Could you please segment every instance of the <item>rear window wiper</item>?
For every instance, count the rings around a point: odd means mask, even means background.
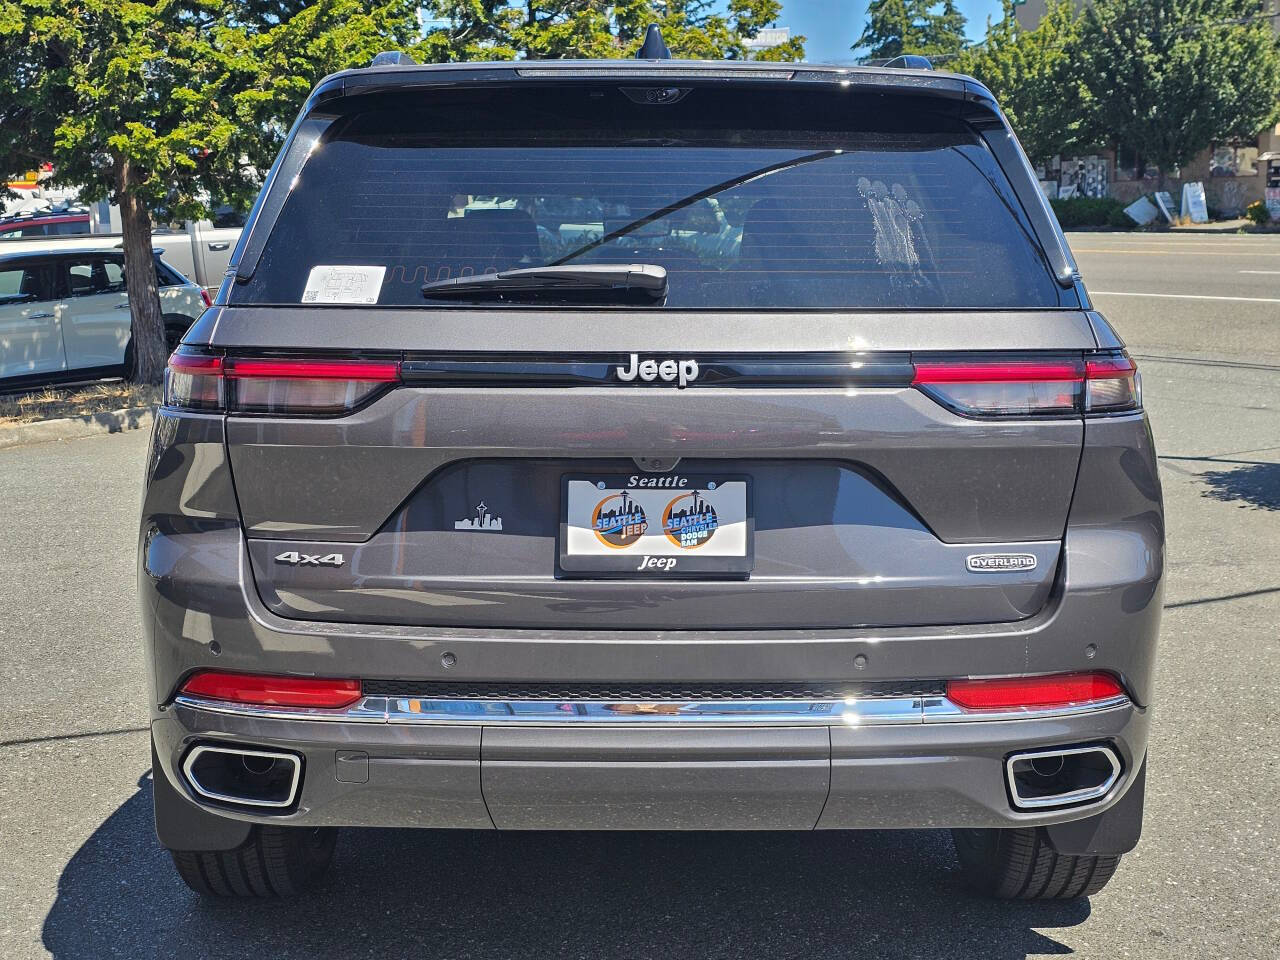
[[[663,266],[648,264],[592,264],[523,268],[430,282],[421,287],[423,296],[428,299],[496,300],[506,302],[527,302],[545,299],[584,303],[658,304],[665,300],[668,291],[667,272]]]

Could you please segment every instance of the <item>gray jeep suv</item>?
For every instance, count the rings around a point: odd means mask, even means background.
[[[999,897],[1076,897],[1100,890],[1139,838],[1163,561],[1162,496],[1134,363],[1091,302],[1033,172],[991,94],[973,79],[926,70],[667,60],[417,65],[393,58],[326,78],[310,96],[264,186],[215,301],[173,355],[146,472],[138,573],[150,664],[156,829],[186,883],[206,895],[283,895],[312,885],[329,863],[338,826],[540,830],[758,830],[951,828],[966,883]]]

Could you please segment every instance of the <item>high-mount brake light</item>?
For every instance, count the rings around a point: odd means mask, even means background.
[[[166,403],[172,406],[196,409],[223,409],[232,413],[260,413],[282,415],[335,415],[349,412],[400,379],[399,361],[342,359],[224,358],[177,353],[170,360],[168,381],[181,389],[166,390]],[[205,378],[198,385],[201,393],[185,385],[190,370]]]
[[[245,674],[214,671],[200,671],[189,677],[180,690],[183,694],[236,703],[259,705],[328,708],[338,708],[348,706],[361,698],[361,685],[358,680]]]
[[[1114,699],[1125,695],[1125,689],[1113,675],[1103,672],[1083,672],[1025,677],[1003,677],[980,679],[960,679],[947,681],[946,698],[961,708],[971,710],[1005,710],[1025,708],[1030,709],[1082,705]]]
[[[1125,355],[1111,355],[1099,358],[1079,359],[956,361],[945,360],[916,362],[912,384],[945,406],[967,416],[988,417],[1056,416],[1078,413],[1110,413],[1140,409],[1140,394],[1134,362]]]

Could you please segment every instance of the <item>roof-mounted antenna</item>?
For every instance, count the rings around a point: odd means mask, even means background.
[[[657,24],[650,24],[647,29],[644,42],[636,55],[636,59],[647,60],[671,59],[671,54],[663,39]]]
[[[412,56],[407,53],[400,51],[384,51],[376,54],[370,65],[372,67],[417,65]]]
[[[884,68],[904,69],[933,70],[932,64],[928,57],[920,55],[906,54],[892,58],[883,64]]]

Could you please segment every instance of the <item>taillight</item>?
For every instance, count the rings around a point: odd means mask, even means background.
[[[164,403],[169,406],[201,410],[222,410],[224,405],[223,361],[221,357],[175,353],[170,358],[165,378]]]
[[[350,412],[401,379],[399,362],[370,360],[226,358],[179,352],[171,356],[166,381],[165,404],[181,408],[278,415],[336,415]]]
[[[1125,695],[1125,689],[1113,675],[1100,671],[1026,677],[1005,677],[981,679],[963,679],[947,681],[946,697],[961,708],[972,710],[1005,710],[1023,708],[1042,708],[1081,705],[1108,700]]]
[[[285,414],[293,413],[336,414],[354,409],[387,384],[399,381],[399,362],[229,359],[225,368],[225,376],[233,383],[230,404],[232,410],[238,412]]]
[[[213,303],[212,299],[207,289],[202,287],[200,290],[200,294],[206,308],[212,307]]]
[[[211,671],[202,671],[193,675],[182,685],[181,693],[240,704],[332,708],[348,706],[361,698],[361,685],[358,680],[245,674]]]
[[[993,417],[1061,416],[1083,413],[1110,413],[1140,409],[1140,392],[1134,362],[1123,354],[1088,359],[1014,360],[917,360],[912,384],[950,409],[968,416]]]
[[[1085,410],[1089,412],[1107,412],[1133,410],[1141,408],[1141,391],[1140,376],[1132,359],[1124,355],[1086,360],[1086,385]]]

